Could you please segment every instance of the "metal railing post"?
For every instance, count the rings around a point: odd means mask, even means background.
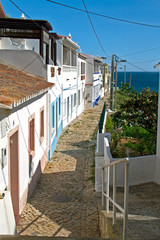
[[[129,159],[127,158],[125,159],[121,159],[116,161],[112,163],[108,163],[108,164],[102,167],[102,205],[104,205],[104,198],[106,198],[106,210],[109,214],[109,203],[111,202],[113,205],[113,224],[117,223],[116,222],[116,208],[118,208],[123,214],[123,240],[127,240],[127,236],[128,218],[128,205],[129,187]],[[117,203],[116,202],[116,165],[121,163],[125,163],[125,173],[124,192],[124,208],[123,208]],[[109,187],[110,171],[110,167],[113,167],[113,200],[109,195]],[[106,194],[104,191],[104,177],[106,180]],[[105,170],[106,172],[106,177],[105,174]]]
[[[107,167],[106,170],[106,196],[107,194],[106,203],[106,211],[109,212],[109,179],[110,167]]]
[[[130,159],[126,158],[127,161],[125,163],[125,182],[124,197],[124,215],[123,230],[123,240],[127,240],[127,233],[128,217],[128,204],[129,188],[129,184],[128,180],[130,179],[128,179],[129,173],[129,160]]]
[[[116,165],[113,165],[113,201],[116,202]],[[113,226],[116,222],[116,208],[114,204],[113,205]]]

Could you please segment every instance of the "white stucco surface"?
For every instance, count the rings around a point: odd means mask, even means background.
[[[16,225],[15,221],[14,216],[12,205],[11,196],[9,191],[4,191],[4,198],[2,199],[0,199],[0,235],[15,235],[17,233],[16,229]]]

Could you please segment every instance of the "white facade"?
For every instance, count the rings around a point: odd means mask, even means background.
[[[84,102],[83,97],[84,87],[82,82],[81,79],[79,65],[80,67],[80,59],[78,62],[78,55],[77,51],[79,47],[76,43],[71,40],[71,37],[62,37],[57,40],[57,63],[61,68],[62,66],[62,118],[63,128],[65,127],[83,111],[84,107]]]
[[[87,56],[86,65],[86,77],[85,86],[86,90],[85,97],[86,98],[85,105],[86,108],[91,108],[98,104],[99,99],[104,96],[103,79],[103,77],[101,71],[101,66],[102,62],[100,58],[85,54],[86,58]]]
[[[19,174],[18,178],[19,182],[18,181],[19,190],[18,188],[19,196],[19,212],[20,214],[27,200],[26,196],[27,196],[29,191],[32,192],[35,186],[34,177],[37,177],[34,175],[39,175],[43,169],[48,159],[47,155],[48,149],[48,130],[46,122],[48,114],[47,106],[47,95],[48,94],[44,93],[12,109],[9,115],[1,120],[0,124],[1,128],[0,142],[1,150],[2,155],[0,160],[1,166],[0,177],[1,181],[0,190],[10,189],[10,182],[11,178],[10,173],[11,160],[10,151],[10,144],[14,144],[10,140],[11,136],[16,132],[18,133],[18,141],[17,145],[18,149],[18,167],[17,171]],[[34,119],[35,132],[34,139],[34,154],[29,152],[29,124],[32,119]],[[40,125],[41,127],[40,118],[41,110],[43,110],[44,116],[44,136],[42,140],[40,133]],[[29,184],[33,179],[33,183]],[[37,179],[35,178],[35,181],[39,180]]]

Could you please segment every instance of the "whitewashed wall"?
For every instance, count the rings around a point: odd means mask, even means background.
[[[74,70],[74,72],[68,72],[63,69],[62,75],[63,83],[63,128],[67,126],[72,120],[76,118],[77,114],[77,105],[74,105],[74,94],[76,94],[76,104],[77,102],[77,92],[78,86],[77,73],[77,69]],[[69,96],[69,116],[67,119],[67,99]],[[73,107],[71,111],[71,108],[71,96],[73,100]],[[69,70],[69,67],[68,68]]]
[[[84,63],[85,65],[85,71],[86,73],[86,61],[80,58],[78,58],[78,90],[80,90],[80,105],[78,105],[78,94],[77,97],[77,115],[79,115],[84,111],[85,95],[85,79],[83,80],[81,80],[81,63]],[[85,73],[85,78],[86,78],[86,74]]]
[[[1,145],[1,148],[4,144],[4,146],[8,145],[8,135],[12,130],[18,126],[19,126],[19,196],[20,200],[21,198],[28,187],[28,185],[30,182],[32,177],[36,170],[40,160],[41,160],[43,156],[47,153],[46,124],[46,110],[47,112],[46,105],[47,107],[46,100],[46,94],[44,94],[39,97],[37,97],[35,101],[32,100],[27,102],[23,106],[23,104],[18,107],[12,111],[12,112],[6,119],[7,126],[7,130],[6,135],[4,139],[1,139],[1,144],[3,140],[3,145]],[[31,170],[31,174],[29,177],[29,159],[28,146],[29,140],[28,142],[29,136],[29,117],[33,115],[31,114],[35,114],[35,155],[32,160]],[[44,108],[44,139],[42,143],[40,143],[40,110],[43,106]],[[9,165],[8,158],[9,160],[8,151],[8,146],[7,148],[7,163],[4,169],[4,177],[8,188],[8,177],[9,179],[8,170],[8,163]]]
[[[6,38],[2,38],[0,41],[0,48],[3,49],[18,50],[23,49],[30,50],[34,51],[39,54],[39,40],[37,39],[20,39],[12,38],[14,39]]]

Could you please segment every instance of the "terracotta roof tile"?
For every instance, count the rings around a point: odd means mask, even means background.
[[[46,90],[54,85],[53,83],[49,83],[43,78],[34,76],[23,72],[13,67],[0,63],[0,103],[9,106],[12,104],[10,103],[16,103],[16,102],[25,100],[25,99],[38,94],[41,92]]]
[[[6,17],[5,12],[2,5],[2,4],[0,0],[0,18],[5,18]]]

